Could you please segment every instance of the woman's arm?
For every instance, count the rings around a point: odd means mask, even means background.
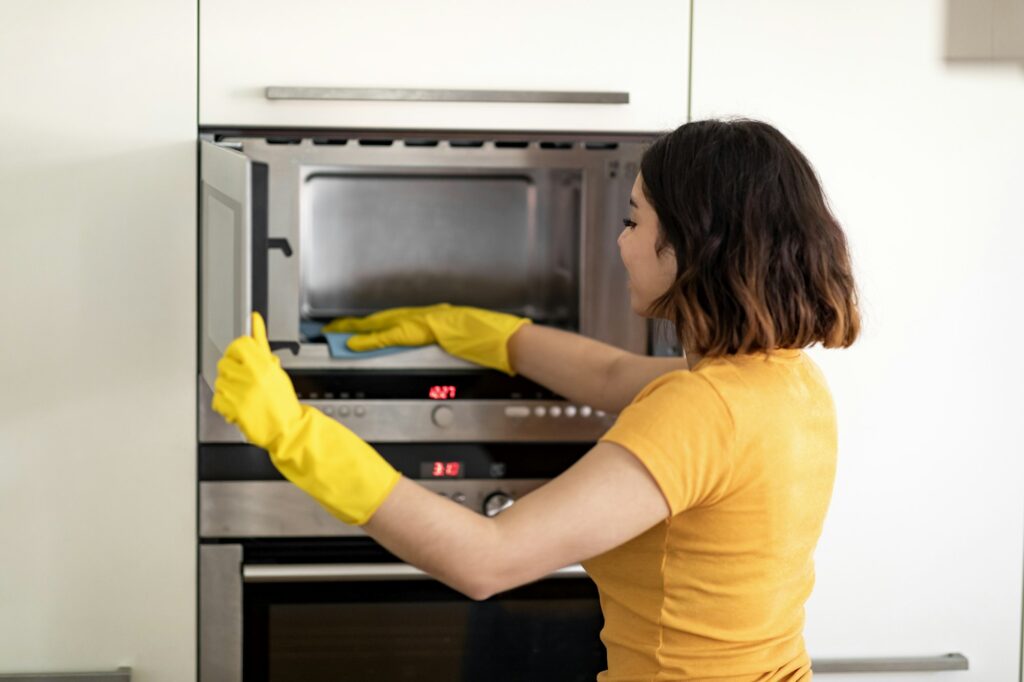
[[[515,371],[563,396],[571,401],[589,405],[613,413],[621,411],[647,383],[666,372],[687,368],[687,360],[677,357],[652,357],[635,354],[577,334],[539,325],[522,326],[508,341],[509,362]]]
[[[485,599],[495,594],[542,578],[556,570],[603,553],[630,540],[669,516],[669,507],[653,478],[637,458],[619,445],[603,441],[560,476],[526,496],[496,518],[484,517],[429,491],[404,477],[362,529],[392,553],[473,599]]]

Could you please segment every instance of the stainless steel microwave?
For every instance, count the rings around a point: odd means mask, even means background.
[[[208,133],[201,141],[200,237],[201,241],[201,375],[212,387],[218,358],[232,339],[248,331],[250,309],[260,311],[267,320],[268,334],[286,369],[457,368],[467,364],[432,347],[372,361],[332,358],[326,343],[311,340],[302,330],[337,316],[367,314],[383,308],[444,302],[508,311],[642,353],[648,350],[647,324],[631,313],[625,277],[615,244],[647,137],[639,135],[601,135],[374,132],[286,133]]]

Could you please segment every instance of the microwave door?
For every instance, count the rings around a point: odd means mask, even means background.
[[[266,182],[266,173],[260,173],[262,164],[255,164],[242,153],[203,140],[200,144],[200,216],[201,300],[200,327],[201,345],[200,374],[212,391],[217,373],[217,362],[230,342],[238,336],[250,333],[250,316],[254,306],[254,279],[266,282],[265,273],[254,272],[254,255],[262,255],[264,267],[266,234],[265,188],[253,187]]]

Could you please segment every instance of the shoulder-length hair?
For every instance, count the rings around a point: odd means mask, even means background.
[[[706,356],[770,351],[785,348],[802,348],[819,342],[826,347],[847,347],[855,341],[860,327],[856,290],[845,235],[830,210],[815,172],[805,156],[775,128],[763,122],[742,120],[691,122],[658,139],[646,151],[640,164],[644,193],[660,220],[659,252],[670,245],[674,251],[678,270],[673,285],[651,305],[650,315],[671,320],[684,347]]]

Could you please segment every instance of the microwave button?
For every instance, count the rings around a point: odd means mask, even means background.
[[[553,417],[557,417],[561,416],[562,412],[561,407],[557,406],[552,406],[549,410],[549,414]]]
[[[565,406],[564,413],[566,417],[575,417],[577,413],[577,409],[574,405]]]
[[[365,408],[361,406],[356,406],[353,411],[354,415],[357,417],[361,417],[365,416],[366,412]]]
[[[509,406],[505,408],[505,416],[512,418],[522,418],[530,416],[530,409],[525,406]]]
[[[538,417],[543,417],[546,415],[547,411],[546,407],[542,406],[536,406],[533,411],[534,415]]]
[[[465,494],[461,492],[456,492],[452,494],[451,499],[455,502],[459,504],[464,504],[467,498]]]
[[[449,428],[454,422],[454,413],[451,407],[445,406],[438,406],[433,410],[431,418],[434,424],[440,428]]]
[[[580,407],[579,412],[580,416],[585,418],[591,416],[592,412],[592,407],[585,405]]]
[[[337,413],[339,417],[345,417],[349,416],[350,412],[350,408],[347,406],[342,406],[338,408]]]
[[[335,412],[335,410],[333,406],[328,405],[323,408],[323,412],[327,415],[329,416],[333,416]]]

